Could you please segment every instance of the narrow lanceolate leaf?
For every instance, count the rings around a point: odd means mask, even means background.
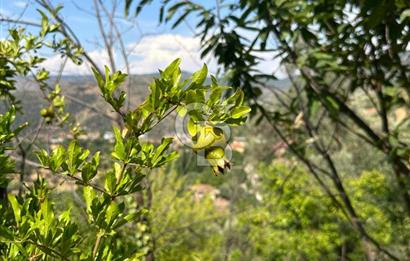
[[[83,189],[83,194],[86,205],[88,210],[92,210],[91,209],[92,202],[95,197],[95,190],[92,188],[88,186],[85,186]]]
[[[213,87],[209,96],[209,98],[207,103],[210,107],[211,106],[215,104],[220,100],[222,93],[222,88],[218,86],[214,87]]]
[[[45,167],[49,167],[49,156],[46,150],[42,149],[41,150],[36,152],[37,159],[38,159],[41,165]]]
[[[120,213],[120,210],[118,206],[119,205],[114,202],[110,202],[112,203],[108,206],[106,213],[106,223],[110,226],[112,225],[113,221],[117,218]]]
[[[68,157],[67,161],[68,171],[72,174],[74,174],[76,171],[75,165],[77,153],[77,145],[74,141],[70,143],[67,150]]]
[[[43,224],[44,227],[42,228],[49,229],[52,223],[54,216],[53,210],[52,209],[51,202],[47,199],[45,199],[41,204],[40,208],[40,212],[41,212],[43,220],[45,221]]]
[[[187,128],[188,132],[192,137],[195,136],[198,131],[198,127],[196,122],[191,118],[190,117],[187,124]]]
[[[178,106],[176,110],[178,114],[178,116],[182,118],[183,117],[186,115],[187,111],[186,107],[184,106]]]
[[[239,90],[237,90],[234,95],[233,95],[226,100],[227,105],[228,104],[232,104],[236,107],[242,105],[244,99],[244,95],[243,91]]]
[[[153,108],[156,108],[158,105],[160,100],[161,92],[160,88],[158,86],[154,81],[150,86],[151,92],[150,97],[150,101]]]
[[[192,85],[190,86],[194,87],[202,85],[204,82],[208,73],[208,69],[206,65],[204,64],[201,70],[198,71],[193,74],[192,79]]]
[[[94,156],[91,162],[87,162],[82,169],[81,174],[82,178],[85,183],[87,183],[93,178],[96,176],[99,164],[100,158],[100,152],[97,152]]]
[[[59,146],[51,152],[51,159],[50,166],[51,170],[55,171],[59,170],[58,169],[63,163],[65,159],[65,150],[63,146]]]
[[[235,108],[232,110],[231,117],[235,119],[239,118],[247,114],[251,111],[251,108],[247,106],[242,106]]]
[[[21,219],[21,207],[17,200],[15,196],[11,194],[9,194],[8,197],[10,203],[12,207],[15,218],[17,224],[20,223]]]
[[[66,162],[67,166],[67,169],[71,175],[73,175],[77,172],[79,167],[89,155],[89,150],[84,150],[79,146],[78,145],[77,141],[72,141],[69,145],[67,149],[67,158]]]
[[[104,88],[104,81],[101,76],[97,69],[93,67],[92,66],[92,71],[94,75],[94,79],[95,78],[100,89],[103,90]]]
[[[110,193],[116,192],[115,191],[115,187],[116,181],[115,172],[113,171],[111,171],[107,173],[105,181],[105,189]]]
[[[181,62],[181,59],[177,58],[179,59],[176,59],[169,65],[168,66],[161,74],[162,77],[167,78],[171,78],[176,69],[177,71]]]
[[[123,142],[123,139],[120,132],[118,128],[114,128],[114,132],[116,140],[115,146],[114,147],[114,151],[112,152],[112,156],[117,159],[125,162],[127,154],[126,156],[125,146]]]
[[[152,159],[152,165],[154,166],[158,165],[157,164],[161,159],[165,151],[166,150],[168,149],[173,140],[172,138],[163,138],[161,143],[156,150],[154,155]]]

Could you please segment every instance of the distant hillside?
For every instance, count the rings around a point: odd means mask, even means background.
[[[62,91],[65,96],[66,106],[66,111],[70,112],[87,132],[97,132],[101,134],[111,131],[113,122],[109,119],[103,116],[101,112],[114,115],[110,106],[105,103],[100,94],[93,76],[63,75],[60,80]],[[30,132],[35,130],[41,119],[39,112],[45,105],[43,96],[36,83],[28,78],[18,78],[16,95],[19,100],[21,100],[24,114],[22,117],[18,117],[19,121],[18,123],[29,122],[29,126],[24,132]],[[148,93],[148,86],[154,77],[158,76],[158,74],[146,74],[144,75],[131,75],[129,78],[132,86],[129,93],[131,108],[134,108],[144,100]],[[152,133],[153,136],[167,135],[173,132],[173,122],[164,122],[161,127]],[[276,81],[269,81],[266,85],[270,88],[286,89],[289,85],[289,80],[278,80]],[[272,92],[267,88],[263,90],[262,100],[271,100],[273,97]],[[61,130],[51,127],[46,127],[43,131],[48,131],[51,136],[58,136]],[[50,83],[52,84],[57,81],[56,77],[50,77]],[[191,74],[184,71],[183,78],[187,78]],[[4,105],[0,104],[0,112],[4,111]]]
[[[66,75],[61,77],[60,82],[66,103],[66,110],[76,117],[77,120],[82,124],[84,128],[91,130],[97,129],[103,132],[111,129],[111,124],[110,120],[100,114],[95,112],[94,107],[97,111],[101,111],[112,114],[110,106],[107,105],[102,98],[93,76],[80,76]],[[27,121],[31,123],[31,128],[35,128],[40,119],[39,110],[45,106],[43,95],[39,89],[37,83],[28,78],[17,78],[17,90],[15,94],[20,101],[21,99],[24,115],[19,119],[23,122]],[[129,78],[131,82],[131,87],[129,96],[131,104],[133,107],[142,102],[148,93],[148,85],[155,75],[133,75]],[[52,84],[56,82],[56,77],[51,77],[49,81]]]

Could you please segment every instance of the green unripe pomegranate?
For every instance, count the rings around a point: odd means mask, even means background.
[[[206,149],[205,154],[205,158],[208,159],[223,159],[225,155],[225,152],[223,148],[219,147],[212,147],[208,149]]]

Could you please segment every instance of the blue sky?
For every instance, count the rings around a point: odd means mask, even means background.
[[[86,48],[93,47],[91,42],[93,38],[99,38],[99,34],[97,21],[92,15],[93,9],[93,0],[52,0],[52,2],[55,6],[61,3],[64,7],[61,12],[62,16],[73,29],[81,40]],[[192,36],[192,33],[187,26],[183,24],[173,30],[167,25],[159,25],[158,20],[159,1],[153,1],[153,4],[147,6],[139,16],[137,20],[142,31],[147,34],[170,33],[188,36]],[[15,18],[19,17],[22,13],[22,19],[29,21],[40,21],[40,16],[37,10],[38,6],[33,0],[0,0],[0,15]],[[118,0],[119,4],[117,13],[120,17],[123,13],[124,7],[121,0]],[[135,35],[129,32],[126,36],[125,42],[129,42],[135,40]],[[7,32],[8,26],[2,26],[1,36],[4,37]],[[111,8],[110,1],[105,0],[108,8]],[[187,20],[193,24],[192,17],[188,17]],[[119,25],[126,26],[126,23]]]
[[[93,12],[93,0],[52,0],[52,2],[55,6],[61,3],[64,7],[61,12],[62,15],[71,26],[79,37],[80,39],[85,40],[93,37],[99,36],[99,32],[96,29],[98,25],[96,19],[92,16],[91,12]],[[151,5],[147,6],[139,16],[137,20],[143,32],[148,34],[153,33],[173,33],[183,35],[192,35],[192,32],[183,24],[177,28],[171,30],[170,26],[163,25],[159,25],[158,20],[159,1],[154,1]],[[40,16],[36,9],[40,7],[32,0],[0,0],[0,13],[3,16],[17,18],[23,13],[22,19],[30,21],[40,21]],[[119,5],[117,9],[117,13],[119,16],[123,14],[123,7],[122,0],[119,0]],[[4,37],[6,26],[2,26],[2,37]],[[129,41],[133,41],[132,36],[130,33],[126,40]],[[109,9],[111,8],[110,1],[105,0]],[[188,17],[188,21],[192,23],[192,17]],[[86,48],[89,43],[85,42]]]
[[[217,64],[211,58],[201,59],[199,53],[200,42],[191,31],[195,24],[195,18],[187,16],[186,22],[172,30],[169,25],[159,25],[158,18],[160,0],[154,0],[152,5],[146,7],[138,17],[131,22],[121,19],[117,20],[120,31],[124,32],[124,42],[130,54],[131,73],[147,73],[156,72],[158,68],[162,68],[176,58],[182,58],[182,69],[191,72],[199,69],[205,61],[212,72],[216,72]],[[97,21],[93,14],[93,0],[51,0],[54,6],[61,3],[64,7],[60,13],[76,34],[87,52],[103,66],[108,63],[108,57],[102,43]],[[0,13],[1,17],[16,18],[21,16],[22,20],[30,21],[39,23],[41,17],[37,11],[38,5],[32,0],[0,0]],[[43,53],[49,57],[44,66],[53,73],[57,72],[62,61],[59,55]],[[65,67],[65,74],[90,74],[89,66],[85,65],[79,67],[69,63]],[[116,50],[115,55],[118,69],[124,69],[124,63],[121,58],[120,52]],[[0,27],[0,37],[4,39],[7,35],[8,24],[2,23]],[[277,60],[261,63],[260,68],[272,68],[277,66]],[[117,0],[119,4],[116,12],[118,17],[123,16],[123,0]],[[109,4],[114,0],[104,0],[109,10],[113,6]],[[29,31],[38,29],[31,27],[27,27]]]

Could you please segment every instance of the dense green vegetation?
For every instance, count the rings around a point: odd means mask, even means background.
[[[89,58],[60,15],[61,7],[54,8],[48,1],[38,0],[42,21],[36,35],[16,26],[0,44],[0,175],[0,256],[5,260],[348,260],[408,260],[410,256],[410,138],[409,118],[410,92],[410,4],[406,1],[310,1],[290,0],[260,1],[246,0],[209,3],[167,0],[159,2],[158,21],[178,28],[188,16],[194,16],[203,56],[213,55],[222,69],[217,76],[209,75],[206,65],[192,74],[181,72],[178,58],[154,75],[130,75],[88,60],[95,75],[87,77],[51,76],[41,65],[44,60],[39,54],[44,49],[58,53],[78,64]],[[263,56],[278,59],[288,79],[280,81],[273,75],[259,71]],[[155,0],[127,1],[122,3],[128,16],[138,15]]]

